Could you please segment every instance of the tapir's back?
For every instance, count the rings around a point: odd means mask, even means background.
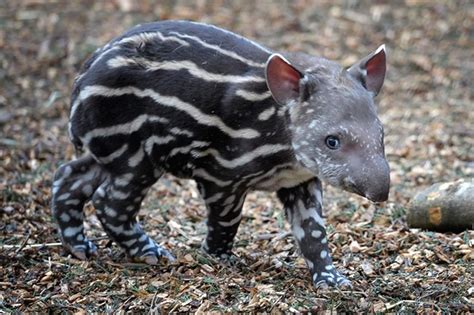
[[[230,160],[261,145],[283,142],[274,132],[284,129],[282,117],[277,117],[277,105],[272,99],[265,80],[264,70],[270,51],[258,44],[230,32],[209,25],[183,21],[166,21],[137,26],[97,51],[84,66],[74,85],[70,118],[70,131],[73,142],[79,146],[86,146],[99,161],[105,156],[106,165],[112,158],[121,157],[126,158],[125,151],[136,152],[141,144],[148,156],[167,158],[180,147],[195,146],[204,151],[209,148],[219,148],[219,154]],[[159,155],[153,154],[153,149],[160,146]],[[178,160],[189,160],[192,156],[185,156]],[[183,167],[172,164],[182,172]]]

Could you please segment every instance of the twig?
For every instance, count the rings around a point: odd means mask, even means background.
[[[149,311],[149,313],[150,315],[159,313],[158,306],[157,304],[156,306],[156,300],[158,292],[158,290],[156,290],[152,300],[151,305]]]
[[[16,245],[2,245],[1,244],[0,249],[11,249],[16,248],[18,252],[22,250],[30,249],[32,248],[51,247],[62,246],[62,243],[45,243],[41,244],[35,244],[27,245],[25,246],[24,244]]]
[[[285,294],[280,295],[276,301],[271,305],[270,309],[270,313],[272,312],[274,308],[277,304],[278,303],[280,302],[285,295],[286,293],[286,291],[284,292]]]
[[[15,255],[19,253],[25,246],[31,235],[31,232],[28,232],[28,233],[23,241],[20,245],[15,251]]]
[[[431,302],[427,302],[412,300],[402,300],[390,305],[389,305],[385,307],[385,310],[389,310],[396,307],[397,306],[404,303],[417,303],[431,305],[435,307],[436,309],[440,310],[438,306],[435,303]]]
[[[16,249],[15,253],[17,253],[22,250],[30,249],[35,248],[49,247],[53,247],[62,246],[62,243],[59,242],[51,243],[34,244],[26,245],[26,243],[30,237],[30,233],[26,238],[21,244],[17,245],[0,245],[0,250],[7,249]],[[95,241],[99,240],[110,239],[106,236],[102,237],[101,237],[90,239],[91,241]]]

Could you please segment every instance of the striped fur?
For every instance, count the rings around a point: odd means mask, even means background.
[[[277,191],[284,204],[294,234],[310,267],[315,284],[339,285],[348,282],[332,267],[321,211],[322,198],[321,185],[317,176],[326,176],[328,181],[339,182],[348,164],[332,157],[318,137],[340,124],[340,130],[357,138],[361,130],[345,125],[333,109],[323,109],[330,114],[323,115],[322,107],[333,103],[363,103],[363,114],[374,120],[377,130],[381,131],[369,93],[339,66],[324,59],[302,55],[285,54],[304,73],[299,90],[301,98],[285,104],[278,103],[269,88],[267,68],[273,52],[263,46],[230,32],[211,25],[181,21],[167,21],[137,26],[96,51],[85,64],[75,81],[72,95],[69,128],[71,140],[77,148],[86,148],[88,153],[84,157],[64,165],[57,171],[53,187],[52,209],[59,224],[62,241],[75,256],[82,259],[96,251],[96,247],[84,236],[82,222],[82,206],[91,199],[106,232],[134,259],[154,265],[161,256],[173,259],[171,254],[148,237],[136,222],[136,215],[149,188],[166,172],[196,181],[208,209],[208,234],[202,248],[213,254],[223,257],[231,255],[232,243],[242,216],[242,208],[247,192],[253,189]],[[380,149],[380,136],[364,140],[365,147]],[[360,118],[366,119],[350,109],[343,109]],[[310,243],[318,240],[316,248]]]

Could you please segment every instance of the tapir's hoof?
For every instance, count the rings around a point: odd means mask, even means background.
[[[86,260],[90,257],[95,256],[97,256],[97,249],[96,245],[92,242],[86,239],[85,239],[83,243],[79,244],[71,245],[65,244],[65,248],[76,258],[80,260]]]
[[[166,259],[170,262],[174,262],[176,259],[170,252],[163,248],[157,245],[152,252],[149,252],[144,255],[131,258],[136,262],[143,263],[150,265],[158,265],[159,262],[161,258],[165,258]]]
[[[341,289],[347,289],[352,288],[351,282],[334,269],[333,270],[326,272],[317,273],[313,275],[313,283],[317,289],[327,289],[330,287],[337,287]]]

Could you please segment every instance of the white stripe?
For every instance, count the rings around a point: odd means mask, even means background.
[[[127,58],[123,56],[118,56],[108,60],[107,63],[110,68],[127,67],[125,66],[138,65],[147,69],[147,71],[166,70],[178,71],[181,70],[187,70],[192,76],[209,82],[232,83],[261,82],[265,82],[265,78],[258,76],[248,75],[250,76],[230,75],[209,72],[199,67],[193,62],[188,60],[170,61],[154,61],[143,58]]]
[[[223,193],[216,193],[216,194],[206,199],[205,200],[206,204],[211,204],[221,199],[223,195]]]
[[[170,132],[176,135],[185,135],[192,138],[193,134],[192,132],[188,130],[182,129],[175,127],[174,127],[170,129]]]
[[[237,212],[241,210],[242,206],[246,196],[246,194],[242,194],[237,205],[233,204],[227,206],[222,213],[219,214],[220,217],[223,217],[227,215],[230,211],[230,210],[234,210],[231,212]]]
[[[130,158],[128,161],[128,165],[131,167],[136,167],[143,159],[145,154],[143,149],[140,145],[140,147],[134,155],[130,157]]]
[[[125,152],[127,151],[128,147],[127,143],[126,145],[125,143],[121,148],[107,156],[103,157],[99,157],[99,159],[102,163],[106,164],[109,163],[118,158]]]
[[[130,122],[125,123],[108,127],[94,129],[85,134],[81,139],[84,143],[89,144],[90,140],[96,137],[105,137],[122,134],[130,134],[139,130],[145,123],[149,122],[153,122],[168,123],[169,121],[168,119],[157,116],[152,115],[142,114]]]
[[[236,138],[241,138],[252,139],[260,136],[259,132],[253,129],[248,128],[242,129],[233,129],[225,124],[217,115],[209,115],[204,113],[190,103],[185,102],[174,96],[164,96],[150,89],[142,90],[132,86],[116,89],[98,85],[91,85],[93,86],[88,86],[83,89],[77,99],[78,102],[75,107],[73,106],[71,110],[71,119],[74,114],[76,108],[80,101],[83,101],[89,97],[94,96],[104,96],[108,97],[132,94],[139,98],[149,97],[161,105],[171,107],[183,111],[189,115],[200,124],[216,127],[231,137]]]
[[[100,53],[84,73],[80,74],[76,77],[74,81],[77,82],[81,80],[83,76],[101,60],[104,56],[113,51],[120,49],[119,45],[126,43],[132,43],[136,45],[149,42],[157,38],[163,41],[174,41],[184,46],[189,46],[189,43],[177,37],[173,36],[163,36],[163,34],[159,32],[146,32],[130,36],[113,43],[109,43],[100,50],[99,48],[96,52],[100,52]]]
[[[86,71],[88,71],[94,67],[104,56],[113,51],[115,51],[119,49],[119,47],[113,47],[106,50],[104,49],[101,53],[101,54],[96,57],[96,58],[88,68],[81,76],[76,79],[79,80],[88,72]]]
[[[210,143],[211,142],[197,141],[193,141],[190,145],[182,147],[178,147],[171,150],[169,154],[169,157],[171,157],[179,153],[184,154],[188,153],[189,151],[195,148],[201,147],[205,147],[209,145]]]
[[[267,172],[252,179],[247,183],[247,187],[254,187],[252,186],[259,183],[265,178],[273,176],[276,172],[281,170],[282,169],[288,168],[288,167],[293,165],[293,163],[285,163],[283,164],[277,165],[275,166]],[[258,184],[257,187],[259,186]]]
[[[195,152],[196,157],[200,157],[205,156],[210,154],[217,160],[220,165],[226,168],[235,168],[246,164],[261,156],[265,156],[274,154],[278,152],[286,150],[290,150],[291,147],[287,145],[277,144],[265,144],[255,149],[236,158],[231,160],[227,160],[222,157],[218,151],[212,148],[201,152]]]
[[[223,187],[230,185],[233,182],[231,181],[223,181],[213,176],[208,173],[203,169],[195,169],[193,172],[193,177],[196,177],[204,179],[213,183],[218,186]]]
[[[222,48],[217,45],[210,44],[195,36],[188,35],[179,33],[174,31],[169,34],[173,34],[178,36],[182,38],[185,38],[193,40],[205,47],[217,51],[222,54],[232,58],[240,61],[248,65],[255,67],[265,67],[265,63],[259,63],[241,56],[234,52]]]
[[[265,110],[258,115],[258,119],[262,121],[268,120],[271,116],[273,116],[276,111],[275,107],[271,107]]]
[[[257,93],[250,91],[249,91],[242,89],[238,89],[235,93],[236,95],[245,99],[249,101],[261,101],[271,97],[271,92],[269,91],[267,91],[263,93]]]
[[[268,53],[272,53],[271,51],[257,43],[239,35],[227,30],[219,28],[213,25],[197,22],[183,21],[182,22],[195,24],[196,25],[206,26],[207,27],[212,28],[225,33],[236,37],[258,48],[263,51]]]
[[[220,226],[227,227],[232,226],[240,222],[240,221],[242,217],[242,213],[240,213],[237,217],[230,221],[220,221],[218,222]]]
[[[168,135],[164,137],[156,136],[152,136],[148,138],[145,142],[145,150],[149,156],[151,153],[155,144],[162,145],[162,144],[166,144],[174,140],[175,138],[174,136]]]
[[[133,35],[129,37],[124,38],[113,44],[115,47],[115,45],[119,45],[125,43],[129,43],[138,44],[150,42],[158,38],[159,40],[164,41],[173,41],[178,43],[184,46],[189,46],[189,43],[177,37],[173,36],[165,36],[160,32],[156,31],[154,32],[145,32]]]
[[[230,204],[232,205],[227,205],[224,209],[219,215],[221,217],[223,217],[229,213],[235,206],[236,205]]]

